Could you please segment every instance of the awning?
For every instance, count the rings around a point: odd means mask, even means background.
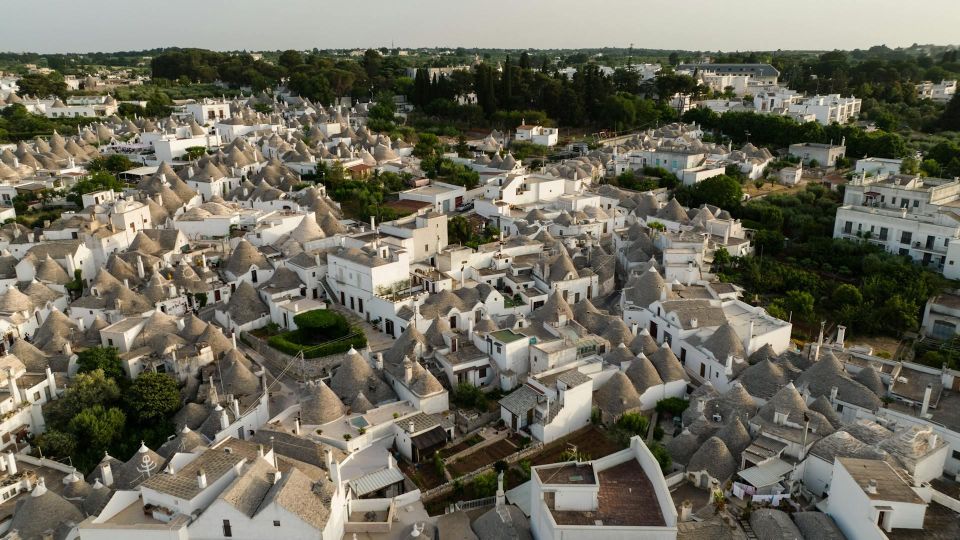
[[[354,494],[358,497],[378,491],[396,483],[403,482],[404,477],[401,471],[396,468],[387,468],[368,474],[350,481],[349,484]]]
[[[756,488],[762,488],[776,484],[792,469],[792,465],[778,458],[777,458],[743,470],[737,474],[745,481]]]
[[[446,442],[447,434],[443,427],[438,425],[432,429],[414,437],[411,440],[413,446],[420,450],[428,449]]]

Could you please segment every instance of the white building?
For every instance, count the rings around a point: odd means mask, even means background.
[[[844,144],[838,145],[815,143],[798,143],[790,145],[788,151],[790,155],[800,158],[805,165],[811,165],[815,163],[817,166],[830,168],[836,166],[838,161],[844,158],[846,149]]]
[[[528,141],[538,145],[549,147],[555,146],[558,141],[558,136],[559,130],[556,128],[551,128],[538,125],[529,125],[523,124],[518,126],[515,136],[515,140],[520,141]]]
[[[916,85],[917,95],[920,99],[929,99],[935,102],[944,103],[949,102],[956,95],[957,89],[957,80],[943,80],[938,83],[929,81],[925,81]]]
[[[913,485],[884,461],[849,458],[839,458],[835,460],[827,512],[834,519],[847,538],[854,540],[887,539],[886,533],[890,533],[895,529],[922,529],[927,508],[927,504]]]
[[[466,189],[462,186],[458,186],[441,182],[433,181],[428,185],[423,186],[400,192],[399,195],[400,200],[409,200],[427,202],[432,205],[432,209],[438,213],[449,213],[458,207],[463,204],[466,193]]]
[[[862,175],[847,184],[843,205],[838,209],[835,222],[834,237],[858,241],[862,239],[880,246],[892,253],[908,256],[914,261],[938,270],[951,279],[960,278],[960,228],[952,215],[952,209],[960,200],[960,181],[901,175],[881,177],[868,177]]]
[[[537,540],[594,540],[600,538],[615,540],[671,540],[677,538],[677,514],[666,482],[656,459],[637,435],[631,439],[629,448],[602,458],[586,462],[571,462],[534,467],[531,476],[530,511],[531,531]]]

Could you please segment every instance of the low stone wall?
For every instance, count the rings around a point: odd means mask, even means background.
[[[244,331],[241,335],[241,340],[262,356],[269,371],[276,376],[286,369],[286,374],[292,378],[301,382],[329,376],[332,370],[343,362],[346,357],[345,353],[316,358],[302,359],[291,356],[271,347],[268,342]]]

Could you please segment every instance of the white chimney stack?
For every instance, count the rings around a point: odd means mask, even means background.
[[[6,468],[9,475],[13,475],[17,474],[17,467],[15,455],[13,451],[8,451],[6,455]]]
[[[921,417],[925,417],[928,411],[930,403],[932,391],[932,385],[927,383],[924,393],[922,405],[920,413]]]
[[[101,466],[101,478],[104,485],[108,487],[112,486],[114,481],[112,471],[111,465],[108,463],[106,463]]]
[[[846,327],[842,325],[838,325],[836,343],[842,350],[843,346],[844,348],[845,334]]]
[[[197,473],[197,483],[199,489],[205,489],[207,486],[207,479],[206,474],[204,469],[200,469]]]

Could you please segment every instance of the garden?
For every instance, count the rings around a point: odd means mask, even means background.
[[[353,348],[358,350],[366,346],[366,338],[362,329],[356,327],[340,314],[330,310],[314,310],[293,317],[298,330],[274,334],[267,339],[270,346],[289,355],[299,355],[302,351],[304,358],[316,358],[345,352]]]

